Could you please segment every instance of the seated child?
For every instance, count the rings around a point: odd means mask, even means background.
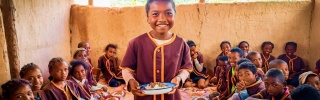
[[[223,74],[218,81],[219,82],[217,83],[222,85],[217,87],[217,88],[220,93],[218,97],[213,99],[226,99],[230,97],[231,97],[235,90],[235,86],[237,82],[236,71],[236,64],[238,61],[243,55],[242,55],[243,53],[241,49],[239,48],[234,48],[232,49],[231,49],[229,54],[228,55],[228,60],[231,67],[226,69],[225,71],[221,72]]]
[[[264,72],[262,68],[262,62],[261,57],[259,53],[255,51],[251,52],[249,52],[247,56],[247,57],[257,68],[257,72],[258,76],[262,79],[264,79]]]
[[[33,63],[29,63],[29,64],[23,66],[21,69],[20,73],[19,73],[21,78],[29,81],[30,83],[31,88],[33,92],[33,95],[35,96],[35,100],[36,99],[46,100],[47,99],[46,95],[41,89],[41,88],[43,84],[43,79],[42,72],[38,66],[39,65],[37,65]]]
[[[92,65],[92,61],[90,57],[89,56],[91,52],[91,48],[89,43],[84,41],[83,41],[78,44],[78,48],[84,48],[86,50],[88,63],[91,65]]]
[[[289,74],[288,66],[286,62],[280,59],[274,59],[276,60],[272,60],[269,64],[270,69],[273,68],[275,68],[281,70],[283,72],[285,80],[288,80]]]
[[[257,93],[266,88],[260,77],[258,77],[257,70],[256,66],[250,62],[244,62],[240,64],[237,70],[238,72],[237,77],[238,75],[239,81],[236,86],[236,92],[233,94],[232,99],[233,100],[244,100],[248,97]]]
[[[265,72],[270,69],[269,64],[269,62],[275,59],[275,57],[269,53],[272,53],[273,47],[274,49],[274,44],[272,42],[266,41],[268,42],[263,42],[262,46],[261,44],[261,48],[262,54],[261,52],[262,60],[262,67],[264,71]]]
[[[68,80],[66,80],[68,75],[68,66],[67,62],[63,59],[59,57],[55,58],[52,58],[49,63],[48,65],[49,73],[50,74],[49,79],[51,82],[43,88],[43,91],[46,93],[48,100],[72,100],[85,99],[89,99],[84,91],[76,84]]]
[[[316,63],[316,68],[314,72],[315,73],[319,75],[320,71],[320,58]]]
[[[231,43],[228,41],[223,41],[222,43],[221,41],[220,48],[222,52],[218,55],[218,57],[216,59],[216,67],[218,64],[219,57],[223,56],[227,56],[230,51],[231,47]]]
[[[220,76],[221,76],[225,75],[220,72],[224,72],[230,67],[228,63],[228,56],[220,56],[217,64],[219,65],[215,67],[214,70],[214,75],[212,79],[211,80],[212,83],[216,84],[218,83],[218,80],[220,80]],[[217,84],[219,85],[220,85],[222,84]]]
[[[207,87],[209,83],[209,80],[207,80],[208,76],[206,72],[206,68],[204,67],[203,62],[204,62],[202,54],[200,52],[196,51],[196,45],[193,41],[189,40],[188,42],[187,40],[187,43],[190,49],[190,54],[192,59],[193,65],[193,72],[190,73],[190,78],[193,82],[194,83],[196,84],[198,88],[202,89]]]
[[[102,72],[105,79],[107,83],[110,87],[117,87],[121,85],[126,83],[124,82],[120,67],[119,68],[119,63],[120,63],[117,57],[116,58],[116,54],[117,46],[114,44],[108,44],[105,49],[105,54],[100,57],[99,56],[98,64],[98,68],[100,68],[101,72]]]
[[[308,84],[312,86],[320,92],[320,85],[319,76],[316,74],[310,71],[306,72],[305,72],[299,76],[299,83],[300,85],[304,84]]]
[[[10,80],[1,86],[2,90],[2,94],[3,100],[34,100],[34,96],[32,92],[32,90],[30,84],[27,80],[21,79],[12,79],[14,80]]]
[[[297,43],[293,42],[287,42],[285,48],[286,54],[283,54],[278,57],[278,59],[281,59],[288,63],[289,69],[289,76],[287,82],[288,85],[293,85],[291,86],[297,87],[299,84],[298,78],[300,74],[301,74],[306,71],[306,66],[304,64],[303,60],[298,56],[294,55],[295,51],[296,53],[297,47]]]
[[[242,58],[246,58],[249,51],[249,43],[246,41],[241,41],[238,46],[243,52],[243,54]]]
[[[291,96],[293,100],[320,100],[320,95],[318,91],[318,90],[311,86],[306,84],[305,84],[298,86],[296,89],[291,92]]]
[[[86,98],[90,98],[91,94],[90,93],[91,85],[89,84],[87,79],[86,78],[86,73],[88,70],[88,65],[82,60],[74,60],[70,62],[71,68],[69,68],[69,75],[71,76],[70,81],[71,81],[75,84],[76,84],[80,87],[82,87],[79,89],[82,89],[86,95]]]
[[[286,87],[286,83],[282,71],[278,69],[272,68],[267,71],[264,81],[265,87],[265,89],[256,94],[253,95],[249,97],[248,98],[247,100],[265,99],[272,100],[292,100],[290,96],[290,92],[289,91]]]
[[[94,85],[94,86],[98,83],[94,80],[94,76],[92,70],[93,68],[88,60],[88,58],[87,54],[86,49],[82,48],[77,48],[77,49],[74,54],[73,57],[73,59],[78,60],[82,60],[86,62],[88,66],[88,70],[86,76],[86,78],[91,86]]]

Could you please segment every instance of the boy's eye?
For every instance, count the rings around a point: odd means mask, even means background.
[[[160,14],[156,13],[151,14],[154,16],[158,16]]]
[[[166,12],[166,15],[172,15],[172,12]]]
[[[19,95],[15,98],[23,98],[21,97],[23,96]]]

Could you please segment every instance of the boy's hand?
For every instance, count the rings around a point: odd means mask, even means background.
[[[145,93],[141,90],[136,87],[139,87],[140,86],[138,82],[136,80],[132,79],[130,79],[129,82],[130,87],[128,88],[130,88],[133,95],[140,96],[145,96]]]
[[[241,81],[236,84],[236,88],[238,91],[239,93],[241,90],[245,90],[246,89],[245,84],[245,82],[243,81]]]
[[[194,53],[194,56],[193,54],[192,59],[197,59],[198,55],[198,53]]]
[[[211,78],[210,82],[215,82],[213,83],[217,82],[217,77],[212,77],[214,78]]]
[[[171,83],[173,83],[177,86],[174,86],[171,92],[168,92],[168,94],[174,94],[177,88],[180,86],[181,78],[176,76],[177,77],[174,77],[171,81]]]

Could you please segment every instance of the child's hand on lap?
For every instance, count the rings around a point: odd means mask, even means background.
[[[176,76],[177,77],[174,77],[171,81],[171,83],[173,83],[177,86],[174,86],[171,92],[168,92],[168,94],[174,94],[177,88],[180,86],[181,78]]]
[[[145,96],[145,93],[141,90],[136,87],[139,87],[140,86],[138,82],[136,80],[132,79],[130,79],[129,82],[130,87],[129,87],[132,93],[133,94],[137,96]]]

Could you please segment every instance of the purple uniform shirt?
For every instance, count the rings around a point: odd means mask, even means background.
[[[122,71],[118,70],[119,65],[118,67],[116,67],[118,64],[118,60],[117,58],[113,60],[108,59],[104,54],[103,56],[99,57],[98,63],[98,67],[101,69],[101,73],[102,72],[105,79],[108,85],[110,86],[110,80],[113,78],[119,79],[123,79],[123,77],[121,72]]]
[[[262,62],[262,67],[264,71],[265,72],[269,70],[270,69],[269,65],[269,61],[270,62],[276,58],[270,54],[268,55],[270,56],[264,56],[261,52],[260,56],[261,54]]]

